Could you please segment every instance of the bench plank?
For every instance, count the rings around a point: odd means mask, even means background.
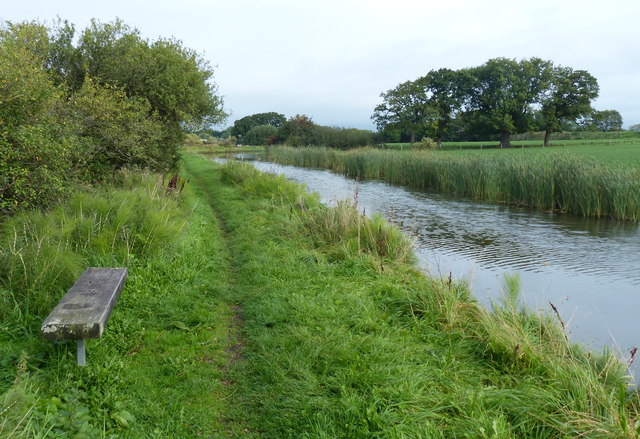
[[[88,268],[80,277],[50,314],[44,322],[41,329],[43,336],[49,340],[81,340],[101,337],[107,321],[124,285],[128,272],[127,268]]]

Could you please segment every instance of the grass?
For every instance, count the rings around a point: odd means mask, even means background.
[[[0,336],[0,437],[92,437],[429,438],[524,438],[637,437],[635,395],[626,391],[625,369],[612,355],[588,353],[569,343],[554,318],[528,312],[519,305],[517,280],[505,286],[505,301],[490,312],[477,305],[463,284],[423,276],[412,263],[410,242],[379,218],[365,219],[353,202],[329,208],[283,177],[265,175],[246,165],[234,163],[223,167],[201,157],[185,155],[183,175],[191,181],[179,199],[161,189],[149,209],[171,203],[179,229],[166,243],[128,259],[130,276],[103,338],[88,342],[88,368],[75,367],[74,345],[45,343],[37,334],[42,315],[26,318],[9,311]],[[93,245],[87,245],[80,257],[93,254]]]
[[[1,278],[4,300],[13,304],[3,315],[0,341],[0,438],[195,437],[217,431],[240,435],[244,428],[241,416],[233,415],[233,387],[226,383],[231,356],[234,310],[227,300],[230,292],[226,251],[218,223],[206,203],[199,202],[189,189],[180,198],[160,185],[160,179],[147,179],[128,188],[107,189],[76,196],[69,205],[46,214],[26,213],[2,226],[10,240],[14,229],[25,230],[20,248],[11,250],[24,259],[26,267],[36,265],[25,281],[4,270]],[[88,368],[78,368],[75,364],[75,343],[49,343],[39,336],[39,327],[53,302],[57,302],[81,268],[93,264],[128,265],[129,277],[103,337],[87,342]],[[32,271],[51,282],[50,297],[43,296],[48,281],[31,276]],[[54,249],[39,256],[40,243]],[[73,255],[74,264],[60,263]],[[46,243],[38,230],[46,230]],[[12,248],[4,240],[1,249]]]
[[[612,137],[607,138],[599,137],[591,139],[563,139],[553,141],[549,148],[540,148],[541,140],[517,140],[512,142],[514,147],[510,150],[500,150],[498,141],[452,142],[443,142],[443,150],[463,154],[508,154],[521,155],[548,154],[552,151],[560,151],[581,157],[588,157],[597,159],[607,163],[635,167],[640,166],[640,136],[636,135],[622,138]],[[384,148],[403,151],[411,151],[410,144],[406,143],[385,144]]]
[[[325,209],[297,193],[280,177],[266,178],[240,163],[223,169],[220,179],[202,159],[188,158],[192,178],[211,195],[228,227],[231,253],[238,256],[235,266],[244,318],[244,359],[234,374],[252,431],[266,438],[329,437],[577,437],[581,435],[633,437],[634,406],[619,397],[627,398],[623,367],[612,357],[589,354],[570,344],[554,319],[526,312],[518,304],[516,287],[511,287],[510,299],[490,313],[473,301],[465,287],[445,280],[425,278],[412,265],[356,244],[358,215],[347,204]],[[223,183],[234,182],[240,193]],[[290,208],[293,199],[300,209]]]
[[[277,162],[302,166],[326,168],[360,179],[378,179],[420,188],[426,188],[456,195],[494,202],[557,211],[585,216],[604,217],[636,221],[640,219],[640,167],[611,165],[590,157],[582,157],[562,152],[545,150],[525,153],[521,151],[475,152],[414,151],[402,154],[397,152],[366,148],[344,152],[321,148],[270,148],[270,157]]]

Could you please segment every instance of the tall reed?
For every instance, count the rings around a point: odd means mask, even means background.
[[[310,167],[326,168],[358,179],[377,179],[415,187],[431,189],[455,195],[511,205],[526,206],[592,217],[608,217],[625,220],[640,221],[640,169],[610,165],[591,158],[576,157],[566,153],[551,151],[543,155],[527,156],[520,154],[464,155],[441,152],[421,151],[403,153],[366,148],[342,152],[323,148],[272,148],[269,152],[270,158],[279,163]]]

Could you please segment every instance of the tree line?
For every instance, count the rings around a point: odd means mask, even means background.
[[[0,26],[0,214],[31,206],[45,206],[58,200],[78,182],[97,182],[113,176],[114,171],[127,167],[136,167],[165,172],[175,167],[178,159],[178,148],[182,143],[184,126],[221,123],[226,116],[222,101],[212,80],[213,70],[200,55],[173,38],[152,41],[142,37],[140,32],[119,20],[103,24],[93,19],[87,28],[78,33],[73,24],[60,20],[51,27],[37,22],[5,23]]]
[[[608,131],[621,129],[622,119],[616,110],[595,111],[590,104],[598,96],[599,88],[596,78],[586,71],[555,65],[550,61],[534,58],[519,60],[496,57],[477,67],[454,70],[444,68],[433,70],[416,80],[404,82],[381,94],[382,102],[375,107],[372,117],[378,128],[387,140],[397,141],[407,135],[413,144],[418,136],[430,136],[439,144],[444,140],[475,140],[474,136],[498,136],[502,147],[510,146],[510,135],[532,131],[544,131],[544,146],[548,145],[551,134],[573,126],[593,130]]]
[[[282,114],[273,112],[255,114],[236,120],[227,134],[236,138],[238,143],[250,145],[265,145],[282,144],[294,146],[327,146],[342,149],[354,148],[373,144],[376,140],[372,131],[352,128],[329,127],[316,124],[311,117],[299,114],[288,119]]]

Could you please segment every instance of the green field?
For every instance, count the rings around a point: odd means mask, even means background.
[[[640,166],[640,138],[612,138],[610,139],[582,139],[553,141],[550,147],[542,148],[540,141],[534,140],[512,141],[513,148],[506,150],[499,148],[499,142],[443,142],[443,151],[465,153],[476,152],[485,154],[496,153],[530,154],[537,153],[543,153],[547,151],[561,151],[585,157],[591,157],[611,163],[635,166]],[[391,143],[385,145],[385,148],[406,151],[411,151],[409,143]]]
[[[0,278],[3,293],[0,344],[0,438],[192,438],[196,437],[299,438],[513,438],[636,437],[636,396],[626,391],[625,367],[608,354],[598,355],[569,344],[555,318],[527,313],[518,303],[518,278],[507,279],[503,303],[489,312],[478,305],[463,285],[426,277],[415,269],[407,239],[379,218],[367,219],[351,203],[328,208],[284,177],[267,176],[244,164],[218,165],[193,154],[184,158],[182,175],[190,180],[181,195],[167,190],[153,176],[137,182],[127,179],[117,187],[75,196],[70,203],[44,215],[31,212],[3,224]],[[75,366],[75,344],[45,342],[37,332],[44,316],[86,264],[128,265],[129,278],[103,337],[88,343],[88,367]]]

